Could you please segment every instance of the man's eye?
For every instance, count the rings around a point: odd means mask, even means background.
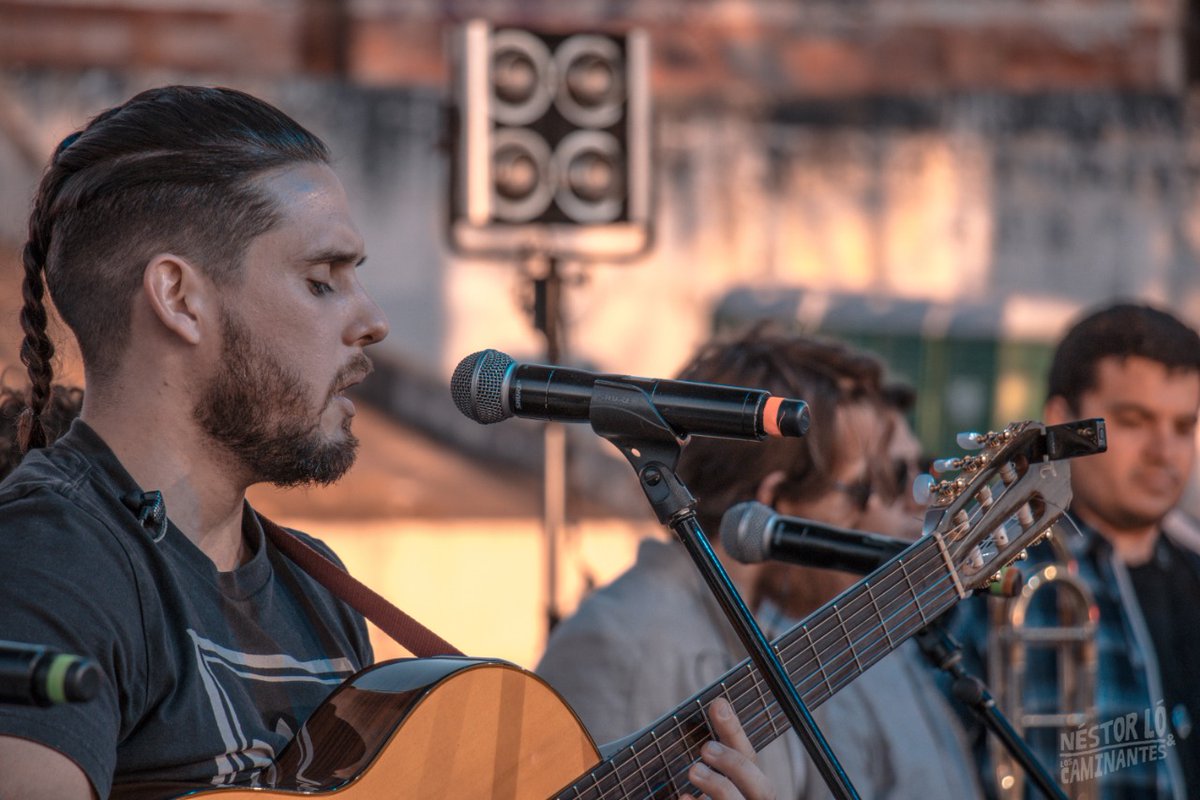
[[[310,279],[308,282],[312,293],[317,296],[328,294],[333,292],[333,288],[330,284],[320,281]]]

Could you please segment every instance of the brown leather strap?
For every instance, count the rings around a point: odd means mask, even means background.
[[[260,514],[259,518],[266,535],[281,552],[332,593],[356,610],[416,656],[423,657],[442,655],[463,655],[460,651],[374,591],[350,575],[318,550]]]

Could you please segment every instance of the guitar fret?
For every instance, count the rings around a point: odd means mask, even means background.
[[[773,712],[775,702],[773,697],[768,699],[764,694],[762,690],[762,683],[758,680],[758,676],[752,673],[751,678],[754,683],[754,687],[758,692],[760,700],[759,705],[766,717],[767,722],[770,726],[771,730],[771,735],[769,741],[777,737],[780,733],[775,722],[775,716]],[[778,653],[780,660],[783,661],[783,654]],[[755,743],[756,749],[760,746]]]
[[[909,575],[905,561],[902,559],[897,563],[912,596],[915,605],[922,622],[922,627],[928,624],[928,620],[926,617],[918,595],[915,589],[910,575]]]
[[[728,702],[736,714],[747,709],[739,709],[735,698],[730,694],[730,690],[724,678],[719,683],[719,690],[718,695],[722,697]]]
[[[818,656],[815,660],[820,671],[822,680],[823,680],[831,697],[834,691],[823,662]],[[802,628],[808,643],[809,650],[815,655],[817,652],[811,633],[807,625],[803,625]]]
[[[701,723],[701,727],[707,731],[709,737],[715,737],[715,733],[712,729],[705,711],[705,701],[700,697],[695,698],[695,704],[697,707]]]
[[[601,788],[603,796],[608,796],[609,792],[620,789],[621,785],[620,776],[618,772],[619,766],[612,760],[605,762],[609,769],[608,774],[598,781],[598,786]]]
[[[875,596],[870,582],[864,582],[864,590],[870,599],[877,617],[880,621],[880,626],[884,632],[889,652],[895,648],[895,644],[892,639],[891,634],[882,611]]]
[[[669,763],[656,729],[652,729],[651,732],[652,739],[658,753],[658,759],[664,767],[664,771],[666,775],[667,783],[673,793],[677,794],[679,790],[677,786],[673,775],[665,768]]]
[[[774,731],[774,723],[771,712],[774,706],[774,696],[768,696],[764,689],[764,683],[760,678],[756,671],[751,671],[750,676],[753,690],[757,692],[760,706],[766,709]]]
[[[651,777],[647,774],[645,766],[642,762],[641,757],[641,751],[636,748],[631,748],[631,752],[630,756],[633,760],[636,767],[636,771],[640,776],[640,782],[641,786],[648,790],[652,789],[651,782]]]
[[[590,790],[597,798],[603,797],[603,791],[601,787],[597,773],[600,767],[598,766],[587,775],[591,778],[593,785]]]
[[[635,760],[626,759],[612,761],[614,768],[613,772],[616,782],[616,786],[621,796],[628,796],[627,782],[631,780],[636,780],[636,775],[638,767]]]
[[[847,643],[847,649],[849,649],[859,673],[863,671],[863,667],[854,646],[854,641],[844,619],[837,605],[833,605],[833,612],[841,627]]]

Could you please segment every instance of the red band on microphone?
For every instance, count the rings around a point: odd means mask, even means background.
[[[763,411],[763,427],[766,434],[775,437],[780,437],[783,435],[779,426],[779,408],[783,401],[783,398],[771,396],[765,400]]]

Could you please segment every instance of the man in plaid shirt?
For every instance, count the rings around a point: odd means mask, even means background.
[[[1080,418],[1104,417],[1108,431],[1108,452],[1072,461],[1073,506],[1055,531],[1077,562],[1078,573],[1093,591],[1098,609],[1096,726],[1075,731],[1032,731],[1027,738],[1037,757],[1070,794],[1090,780],[1102,799],[1200,797],[1200,649],[1200,638],[1193,632],[1200,618],[1200,559],[1194,527],[1174,510],[1194,468],[1197,414],[1200,409],[1200,336],[1169,313],[1143,305],[1117,304],[1092,313],[1070,329],[1055,353],[1050,374],[1044,421],[1053,424]],[[1029,712],[1056,711],[1058,675],[1052,649],[1032,648],[1029,653],[1023,702]],[[987,635],[987,609],[982,597],[959,605],[954,628],[964,645],[965,666],[982,675]],[[1030,610],[1026,623],[1048,627],[1057,623],[1056,603],[1043,592]],[[1049,545],[1039,545],[1030,552],[1029,573],[1054,557]],[[981,748],[985,733],[976,725],[977,743]],[[994,787],[994,777],[988,774],[984,784]]]

